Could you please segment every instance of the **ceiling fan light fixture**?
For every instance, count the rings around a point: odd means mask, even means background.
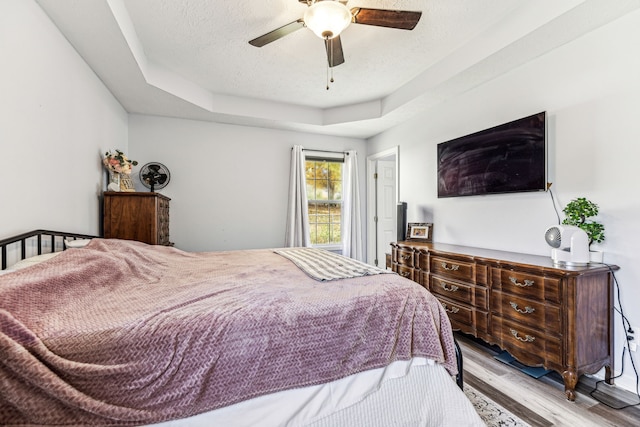
[[[338,36],[350,24],[352,19],[351,12],[345,4],[335,0],[326,0],[322,1],[317,1],[307,9],[304,15],[304,19],[305,25],[315,33],[319,37],[323,39],[330,39]]]

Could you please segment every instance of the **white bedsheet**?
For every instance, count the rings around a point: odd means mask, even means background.
[[[413,427],[440,426],[444,427],[485,426],[470,402],[443,367],[423,358],[415,358],[409,361],[397,361],[386,367],[368,371],[325,384],[288,390],[252,399],[233,405],[185,419],[170,421],[152,425],[156,427],[210,427],[214,426],[227,427],[303,427],[378,427],[401,426]]]

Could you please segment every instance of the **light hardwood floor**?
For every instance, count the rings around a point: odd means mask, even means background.
[[[583,427],[597,426],[636,427],[640,426],[640,405],[620,410],[611,409],[588,394],[593,388],[593,384],[589,384],[590,379],[583,376],[578,384],[576,402],[571,402],[566,399],[559,374],[551,373],[536,380],[514,368],[494,359],[497,349],[482,345],[464,335],[455,333],[461,347],[464,359],[464,381],[533,426],[560,426]],[[630,393],[619,393],[621,398],[635,399],[630,401],[634,403],[638,402],[638,397]],[[603,383],[598,388],[613,388]]]

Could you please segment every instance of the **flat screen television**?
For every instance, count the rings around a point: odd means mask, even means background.
[[[530,116],[475,133],[438,144],[437,148],[438,198],[521,192],[546,191],[547,180],[546,147],[546,113],[542,112]]]

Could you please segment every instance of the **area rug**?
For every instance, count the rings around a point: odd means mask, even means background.
[[[478,414],[488,427],[531,427],[531,426],[509,411],[466,383],[464,385],[464,391],[466,395],[472,403]]]

